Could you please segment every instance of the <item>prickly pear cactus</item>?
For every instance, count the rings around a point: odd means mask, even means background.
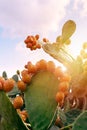
[[[47,130],[50,126],[53,117],[57,106],[57,104],[55,100],[55,96],[57,91],[58,91],[58,79],[55,77],[54,77],[52,73],[48,72],[40,72],[38,73],[33,77],[31,82],[29,86],[28,84],[27,90],[24,92],[25,104],[29,114],[29,117],[31,125],[33,128],[33,130]]]
[[[0,92],[0,130],[29,130],[29,128],[33,130],[86,130],[87,128],[87,74],[87,43],[84,44],[81,51],[81,54],[75,59],[68,51],[67,45],[69,45],[71,41],[70,39],[76,29],[76,25],[74,21],[73,20],[69,20],[63,25],[61,35],[59,35],[56,39],[56,41],[52,43],[48,40],[43,38],[43,40],[41,41],[37,39],[39,39],[39,35],[32,36],[28,36],[26,40],[25,41],[26,47],[32,50],[40,49],[42,47],[43,50],[59,62],[63,64],[67,69],[65,73],[65,75],[63,71],[63,75],[58,77],[55,77],[53,71],[48,72],[46,68],[46,70],[40,69],[42,70],[38,70],[36,66],[34,65],[29,61],[27,65],[25,65],[25,69],[24,69],[21,74],[18,70],[16,74],[11,77],[15,80],[15,85],[13,89],[9,92],[5,93],[3,86],[4,86],[2,82],[0,81],[1,85]],[[9,98],[10,97],[16,96],[17,94],[23,96],[24,101],[25,105],[21,108],[16,108],[19,109],[22,113],[24,108],[28,113],[28,117],[26,112],[26,116],[24,120],[23,120],[21,115],[19,116],[17,112],[18,112],[12,103]],[[56,94],[60,94],[60,98],[63,102],[60,104],[58,99],[57,103],[55,99],[56,95]],[[6,80],[8,79],[7,74],[4,70],[2,77]],[[21,79],[24,84],[20,84],[21,86],[19,87],[18,83]],[[67,71],[70,76],[71,77],[67,77]],[[69,90],[68,88],[66,84],[69,84]],[[26,90],[22,87],[25,87],[26,85]],[[18,103],[20,103],[19,101],[18,99]],[[43,68],[43,63],[42,66]]]
[[[3,91],[0,91],[0,130],[28,130],[27,127],[26,127],[17,113],[9,99]]]
[[[87,128],[87,111],[86,111],[82,113],[81,113],[75,121],[73,125],[73,126],[72,130],[86,130]]]

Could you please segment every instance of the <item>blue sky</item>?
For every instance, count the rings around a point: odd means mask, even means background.
[[[0,0],[0,76],[4,70],[7,72],[8,76],[11,76],[16,73],[16,70],[22,70],[24,66],[28,61],[33,61],[31,62],[36,63],[38,60],[43,58],[49,60],[54,60],[47,54],[42,51],[44,50],[35,51],[31,52],[30,50],[25,47],[24,40],[25,39],[27,35],[31,35],[40,34],[41,37],[47,37],[50,41],[54,41],[57,36],[61,34],[61,30],[62,26],[65,22],[66,21],[70,19],[74,20],[76,23],[76,31],[72,37],[71,40],[73,41],[70,47],[72,55],[76,55],[78,54],[83,43],[87,41],[87,28],[86,30],[87,24],[87,1],[85,0],[35,0]]]

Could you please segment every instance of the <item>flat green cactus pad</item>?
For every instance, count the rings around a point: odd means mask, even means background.
[[[77,118],[74,123],[72,130],[87,130],[87,111],[86,111],[82,113],[77,117]]]
[[[0,91],[0,130],[28,130],[27,127],[26,127],[17,113],[9,99],[3,91]]]
[[[38,73],[33,77],[31,82],[24,94],[25,101],[25,105],[28,111],[29,115],[30,122],[32,126],[33,130],[47,130],[50,123],[53,117],[54,113],[56,109],[57,104],[55,100],[55,96],[58,90],[58,80],[52,73],[48,72],[40,72]]]

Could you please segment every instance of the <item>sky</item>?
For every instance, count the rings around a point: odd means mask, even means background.
[[[34,0],[0,0],[0,76],[4,70],[5,71],[7,72],[8,77],[10,77],[16,73],[16,70],[20,70],[20,71],[24,69],[24,65],[29,61],[31,61],[34,63],[41,59],[54,60],[55,64],[57,62],[59,66],[59,63],[47,54],[42,50],[31,51],[25,47],[24,41],[28,35],[32,35],[39,34],[41,38],[45,37],[49,39],[51,42],[55,41],[56,37],[61,34],[61,29],[64,23],[68,20],[74,20],[76,24],[76,30],[71,39],[72,42],[70,46],[70,50],[73,55],[74,56],[78,55],[78,54],[83,43],[87,41],[87,1],[85,0]]]

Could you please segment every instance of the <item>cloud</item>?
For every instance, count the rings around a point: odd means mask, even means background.
[[[9,36],[11,37],[16,36],[14,37],[25,36],[30,33],[34,33],[32,34],[40,32],[43,35],[47,35],[49,31],[55,31],[58,26],[59,23],[65,15],[66,13],[66,7],[69,3],[71,1],[67,0],[48,0],[17,0],[8,2],[10,1],[8,0],[1,0],[0,3],[0,26],[3,27],[3,35]]]
[[[79,0],[81,1],[77,0],[74,0],[74,8],[75,10],[79,12],[79,14],[83,17],[87,16],[87,0]],[[78,10],[79,10],[80,11],[78,11]]]
[[[15,47],[16,51],[21,52],[22,52],[22,53],[26,51],[26,47],[23,42],[19,42],[18,44],[17,42],[16,49]]]

